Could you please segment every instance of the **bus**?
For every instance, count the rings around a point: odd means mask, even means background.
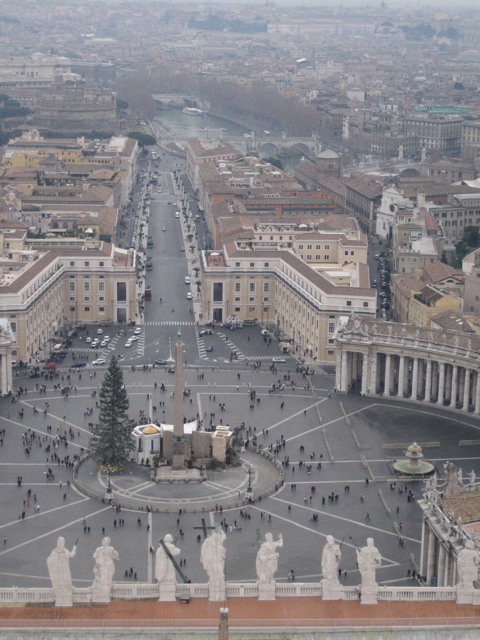
[[[144,297],[145,301],[150,301],[152,298],[152,293],[150,288],[148,286],[145,290]]]

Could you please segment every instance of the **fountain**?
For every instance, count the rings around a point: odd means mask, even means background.
[[[403,475],[418,476],[431,475],[434,471],[434,465],[424,460],[422,449],[415,441],[413,444],[408,447],[405,453],[406,459],[393,462],[393,466],[396,472]]]

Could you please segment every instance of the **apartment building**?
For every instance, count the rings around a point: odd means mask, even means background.
[[[43,351],[47,352],[50,344],[62,326],[67,325],[73,326],[80,322],[113,322],[125,323],[135,318],[136,302],[135,286],[136,276],[134,251],[121,250],[106,242],[83,242],[82,247],[63,245],[58,242],[51,248],[46,240],[44,246],[39,242],[34,249],[27,246],[23,249],[11,250],[0,258],[0,306],[3,315],[9,322],[17,343],[11,355],[17,360],[30,361]]]
[[[241,250],[236,242],[229,242],[224,245],[223,250],[202,254],[202,272],[203,314],[207,321],[222,322],[232,314],[242,319],[257,319],[259,323],[272,327],[280,338],[292,341],[295,352],[308,355],[320,361],[335,362],[334,332],[337,320],[342,314],[357,313],[375,317],[376,309],[376,290],[369,288],[368,269],[358,264],[358,275],[350,281],[356,282],[357,286],[334,282],[338,274],[321,273],[291,251],[285,250]]]
[[[403,122],[405,131],[408,135],[417,137],[421,147],[430,150],[434,150],[452,152],[460,151],[461,146],[463,117],[439,115],[437,116],[431,114],[425,115],[406,116]]]
[[[462,310],[463,302],[461,298],[445,291],[435,285],[428,285],[417,292],[412,292],[410,301],[408,323],[417,326],[430,326],[430,318],[439,313],[445,311],[458,311]]]
[[[443,230],[445,250],[453,250],[455,246],[463,237],[464,228],[470,226],[480,226],[480,193],[469,193],[463,194],[459,193],[451,196],[449,204],[430,207],[429,212],[435,219],[439,225]]]

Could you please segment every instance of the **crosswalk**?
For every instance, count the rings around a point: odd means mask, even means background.
[[[226,344],[230,349],[230,350],[236,354],[236,360],[245,360],[245,356],[238,348],[228,337],[228,336],[223,333],[218,333],[219,337],[223,340],[224,340]]]
[[[146,326],[166,326],[164,325],[173,326],[191,326],[195,325],[195,321],[183,321],[165,320],[163,321],[149,321],[145,322]]]
[[[247,355],[246,360],[251,361],[272,361],[272,358],[275,356],[271,356],[265,355],[267,356],[248,356]],[[287,361],[288,363],[288,358],[285,358]]]

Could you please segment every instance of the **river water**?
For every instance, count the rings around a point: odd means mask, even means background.
[[[215,138],[219,138],[231,136],[239,136],[243,137],[245,133],[249,133],[249,130],[237,124],[225,119],[210,115],[194,116],[183,113],[181,109],[175,108],[158,110],[154,120],[163,126],[170,134],[179,138],[187,138],[204,137],[208,135]],[[287,157],[282,157],[281,160],[285,169],[290,170],[299,161],[300,155],[294,155]],[[242,154],[246,154],[246,143],[236,145]],[[260,157],[263,158],[270,154],[260,153]]]

